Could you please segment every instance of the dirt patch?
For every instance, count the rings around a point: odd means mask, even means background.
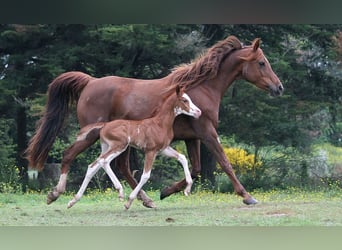
[[[266,215],[270,217],[280,217],[289,216],[293,213],[289,210],[284,209],[282,210],[278,210],[266,212]]]

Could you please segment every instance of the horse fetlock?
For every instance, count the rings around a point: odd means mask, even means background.
[[[118,188],[119,195],[120,196],[118,196],[120,201],[123,201],[124,199],[124,195],[123,188],[119,189]]]
[[[156,206],[153,201],[153,200],[149,198],[143,190],[140,190],[137,196],[137,199],[143,201],[143,206],[144,206],[148,208],[156,208]]]
[[[186,188],[185,187],[184,194],[185,196],[189,196],[191,192],[192,182],[190,184],[189,182]]]
[[[67,206],[68,209],[72,207],[77,201],[74,199],[73,199],[70,201],[69,202]]]
[[[133,199],[129,198],[127,202],[124,206],[126,209],[127,211],[129,209],[133,201]]]

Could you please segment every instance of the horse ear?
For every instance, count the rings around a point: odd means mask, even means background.
[[[176,87],[176,92],[177,96],[179,96],[180,90],[180,86],[178,84]]]
[[[255,38],[252,44],[253,46],[253,50],[256,51],[260,46],[260,41],[261,39],[260,38],[256,38],[256,40]]]

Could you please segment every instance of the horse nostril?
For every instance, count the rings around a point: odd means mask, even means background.
[[[278,85],[280,86],[278,88],[281,93],[284,89],[282,85]]]

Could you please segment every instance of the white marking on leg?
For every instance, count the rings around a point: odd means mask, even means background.
[[[118,179],[112,170],[110,166],[110,162],[112,161],[108,161],[102,166],[105,171],[110,178],[114,186],[119,193],[119,199],[122,201],[124,197],[123,187]],[[117,154],[116,155],[114,158],[121,153],[121,152]]]
[[[193,183],[188,165],[188,162],[186,158],[183,154],[181,154],[169,146],[161,152],[164,155],[168,157],[174,158],[176,159],[182,164],[185,176],[186,182],[187,182],[187,186],[184,191],[184,193],[187,197],[190,194],[192,185]]]
[[[142,188],[145,183],[149,180],[151,172],[151,170],[147,172],[143,172],[143,173],[139,182],[135,189],[133,190],[129,196],[129,198],[126,204],[125,205],[126,209],[129,209],[133,201],[137,196],[137,195]]]
[[[88,185],[93,176],[94,176],[101,167],[101,165],[98,160],[97,162],[93,163],[88,166],[87,172],[82,184],[79,190],[72,200],[68,202],[68,208],[72,207],[82,196]]]
[[[64,173],[60,175],[59,181],[56,187],[56,191],[60,194],[60,193],[64,193],[66,189],[67,176],[68,174],[66,173]]]

